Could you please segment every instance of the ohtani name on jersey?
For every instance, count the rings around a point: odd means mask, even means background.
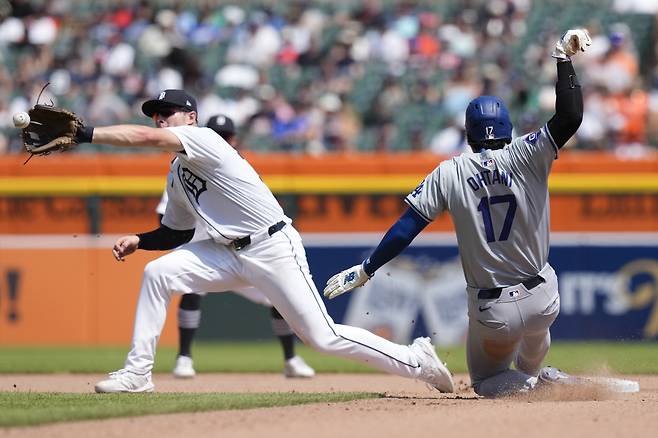
[[[513,173],[507,173],[502,170],[494,169],[493,171],[489,170],[484,170],[475,174],[467,179],[468,185],[475,191],[482,187],[497,184],[502,184],[511,187],[513,182]]]

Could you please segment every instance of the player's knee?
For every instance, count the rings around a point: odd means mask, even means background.
[[[473,381],[471,384],[472,387],[475,393],[478,395],[485,397],[487,396],[482,389],[481,381]]]
[[[144,270],[144,282],[162,282],[167,272],[167,264],[160,259],[156,259],[146,264]]]
[[[304,343],[315,350],[322,353],[330,353],[334,352],[337,347],[340,340],[339,336],[332,335],[312,333],[308,333],[299,336],[304,342]]]

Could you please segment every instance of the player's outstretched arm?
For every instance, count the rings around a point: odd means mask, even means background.
[[[328,281],[323,294],[331,299],[343,294],[363,285],[374,275],[375,271],[402,252],[429,223],[410,207],[387,232],[369,258],[359,265],[354,266],[331,277]]]
[[[327,284],[324,290],[324,296],[331,299],[364,285],[370,278],[365,272],[363,268],[363,264],[359,264],[332,276],[327,282]]]
[[[122,147],[146,147],[175,152],[182,151],[183,147],[180,141],[176,135],[167,129],[162,129],[139,125],[115,125],[111,126],[94,127],[92,135],[88,142],[99,144],[107,144]]]
[[[555,115],[548,121],[548,129],[558,148],[562,147],[575,133],[581,124],[583,115],[583,100],[581,88],[575,71],[571,61],[571,56],[584,51],[590,46],[592,41],[586,29],[573,29],[566,32],[555,45],[552,55],[557,61],[557,71]]]

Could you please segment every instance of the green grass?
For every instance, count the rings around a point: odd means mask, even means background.
[[[605,369],[622,374],[658,374],[657,344],[652,342],[560,342],[553,344],[545,363],[576,373],[601,371]],[[0,373],[50,373],[61,372],[84,373],[103,373],[121,368],[127,352],[127,347],[0,347]],[[195,367],[198,372],[281,372],[283,365],[281,350],[276,341],[260,343],[249,342],[239,343],[219,343],[197,342],[193,348]],[[373,372],[372,368],[355,362],[318,353],[298,343],[297,350],[317,372]],[[439,348],[439,354],[454,373],[466,373],[465,347]],[[172,347],[159,347],[154,372],[170,372],[175,359],[176,349]]]
[[[314,403],[329,403],[381,397],[381,394],[352,392],[346,393],[254,393],[241,394],[229,393],[203,393],[97,394],[29,393],[0,392],[0,427],[21,426],[33,426],[39,424],[94,419],[174,413],[247,409],[295,405]]]

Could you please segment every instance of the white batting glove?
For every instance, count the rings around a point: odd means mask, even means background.
[[[585,29],[571,29],[564,33],[560,39],[556,44],[551,56],[559,60],[568,61],[570,57],[579,52],[583,52],[592,44],[592,40],[587,30]]]
[[[324,296],[331,299],[350,291],[365,284],[370,278],[364,270],[362,265],[359,264],[332,276],[327,282],[327,284],[324,290]]]

